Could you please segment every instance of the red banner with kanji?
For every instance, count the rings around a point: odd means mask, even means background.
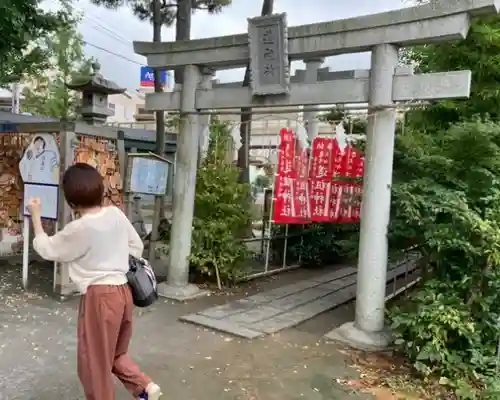
[[[309,189],[308,185],[309,175],[309,151],[306,147],[302,147],[299,141],[297,139],[296,146],[296,173],[294,189],[294,197],[296,213],[298,219],[296,223],[304,224],[312,222],[311,218],[309,196]]]
[[[364,172],[364,154],[350,144],[344,149],[341,161],[340,174],[336,176],[332,182],[332,186],[337,195],[335,199],[332,199],[330,213],[332,222],[347,223],[355,223],[360,222],[361,205],[362,197],[362,184],[359,180],[363,178]]]
[[[273,221],[278,224],[303,224],[314,222],[356,223],[360,221],[360,216],[362,193],[362,180],[364,172],[364,154],[349,143],[340,146],[336,138],[317,137],[313,141],[310,149],[303,147],[294,132],[289,129],[281,129],[280,136],[278,167],[274,188],[273,211]]]
[[[303,224],[311,222],[309,207],[308,182],[309,153],[307,148],[302,148],[298,139],[295,133],[287,128],[280,131],[280,140],[278,162],[278,168],[275,183],[275,190],[273,202],[273,221],[278,224]]]
[[[364,175],[364,154],[348,143],[342,150],[335,138],[318,137],[313,140],[312,147],[309,181],[311,216],[312,222],[332,222],[355,223],[360,221],[362,186],[359,181]]]
[[[315,222],[329,222],[329,203],[331,188],[331,183],[334,171],[335,153],[336,142],[327,138],[318,137],[313,140],[311,151],[311,157],[309,175],[309,191],[310,197],[311,219]]]

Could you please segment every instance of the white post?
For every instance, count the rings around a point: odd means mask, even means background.
[[[201,79],[201,75],[198,66],[189,65],[184,68],[184,80],[181,93],[180,122],[180,129],[177,142],[174,182],[172,226],[170,240],[169,263],[167,271],[167,283],[159,285],[159,294],[164,297],[176,300],[184,300],[199,296],[202,294],[197,286],[188,284],[189,274],[189,259],[191,252],[192,224],[193,220],[199,141],[199,117],[196,113],[195,102],[196,91]]]
[[[55,288],[55,294],[61,299],[62,299],[75,293],[76,289],[69,276],[69,268],[67,264],[63,263],[57,263],[57,268]],[[60,166],[61,170],[65,170],[72,165],[74,157],[74,150],[72,146],[72,142],[76,137],[74,132],[61,131],[60,134]],[[75,218],[74,213],[66,202],[62,189],[59,192],[59,211],[57,229],[63,229],[69,222]]]
[[[29,253],[30,231],[30,217],[25,216],[23,220],[23,247],[22,270],[22,281],[23,289],[26,290],[28,289],[28,285],[29,263]]]
[[[199,137],[199,163],[200,165],[206,155],[208,148],[210,137],[209,124],[210,126],[210,116],[207,114],[199,116],[199,128],[200,132]],[[212,81],[214,74],[214,70],[207,68],[203,68],[202,73],[202,80],[199,86],[202,90],[209,91],[212,87]]]
[[[20,112],[20,87],[18,83],[14,83],[12,86],[11,100],[11,112],[15,114],[19,114]]]
[[[384,348],[389,344],[390,334],[384,328],[386,284],[388,257],[388,246],[387,235],[390,216],[390,210],[394,144],[396,123],[396,108],[375,108],[393,105],[392,96],[393,79],[398,60],[398,47],[388,44],[381,44],[372,49],[372,63],[370,77],[370,108],[367,135],[367,145],[365,155],[365,172],[363,190],[357,283],[356,309],[355,322],[345,324],[328,336],[347,342],[351,346],[365,350],[374,350]]]
[[[304,83],[313,84],[317,82],[318,70],[321,65],[325,60],[321,58],[305,59],[306,68],[304,78]],[[308,134],[308,138],[311,142],[318,134],[318,129],[317,112],[306,111],[303,114],[305,125]]]
[[[59,264],[58,262],[54,261],[53,264],[53,288],[54,294],[56,291],[57,283],[57,279]],[[57,233],[59,230],[59,222],[57,221],[55,221],[54,233]]]

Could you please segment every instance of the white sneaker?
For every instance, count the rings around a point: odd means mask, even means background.
[[[139,398],[141,400],[158,400],[162,395],[161,389],[158,385],[154,383],[150,383],[147,387],[145,391]]]

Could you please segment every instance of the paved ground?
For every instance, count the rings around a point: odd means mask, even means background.
[[[180,320],[193,323],[244,338],[253,339],[275,333],[300,324],[330,309],[347,303],[355,299],[356,291],[357,270],[353,267],[340,267],[330,272],[321,274],[267,291],[263,292],[195,313],[184,316]],[[400,276],[406,275],[414,270],[414,265],[409,262],[402,265],[395,264],[391,266],[387,276],[388,286],[388,294],[391,294],[392,286],[390,282]]]
[[[281,333],[253,340],[239,339],[178,321],[178,317],[246,295],[317,276],[325,271],[299,270],[261,283],[241,287],[230,296],[213,296],[186,304],[159,302],[153,308],[137,315],[135,333],[131,352],[137,362],[165,389],[166,399],[179,400],[282,400],[369,399],[366,395],[349,393],[337,384],[336,379],[348,379],[356,374],[347,367],[336,345],[322,341],[323,334],[352,317],[352,308],[345,306]],[[76,309],[77,301],[58,303],[41,293],[50,286],[51,270],[35,269],[33,293],[23,294],[19,287],[20,267],[0,266],[0,400],[46,400],[53,399],[78,400],[83,398],[76,375],[75,356],[76,345],[75,336]],[[130,398],[118,385],[118,400]]]

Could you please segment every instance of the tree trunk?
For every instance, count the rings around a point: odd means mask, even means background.
[[[240,168],[240,175],[239,179],[241,183],[250,183],[250,142],[251,132],[252,108],[241,108],[240,131],[240,136],[241,146],[238,152],[237,166]],[[274,0],[263,0],[263,3],[261,11],[261,16],[273,14]],[[250,86],[250,64],[247,64],[244,79],[242,85],[244,87]],[[250,223],[240,234],[241,237],[252,237],[252,224]],[[248,198],[248,206],[251,207],[252,203],[252,198]]]
[[[156,129],[156,153],[163,158],[165,151],[165,118],[164,111],[156,111],[155,115]],[[153,42],[161,42],[162,19],[161,12],[161,0],[154,0],[153,29]],[[155,93],[159,93],[163,92],[163,86],[161,78],[162,71],[155,69],[154,72],[154,89]],[[164,197],[155,201],[160,203],[159,208],[159,214],[161,220],[165,215],[165,210]]]
[[[178,0],[177,3],[176,26],[176,33],[175,40],[178,41],[190,40],[191,21],[192,9],[192,0]],[[175,70],[175,84],[183,84],[183,70]]]
[[[250,179],[250,175],[249,170],[250,162],[249,158],[250,152],[251,121],[252,117],[251,108],[241,108],[240,133],[241,146],[238,152],[238,157],[237,164],[240,169],[240,182],[249,183]],[[274,0],[264,0],[261,11],[261,16],[269,15],[273,13],[274,4]],[[242,86],[247,88],[250,84],[250,65],[248,64],[245,71],[245,74]]]

